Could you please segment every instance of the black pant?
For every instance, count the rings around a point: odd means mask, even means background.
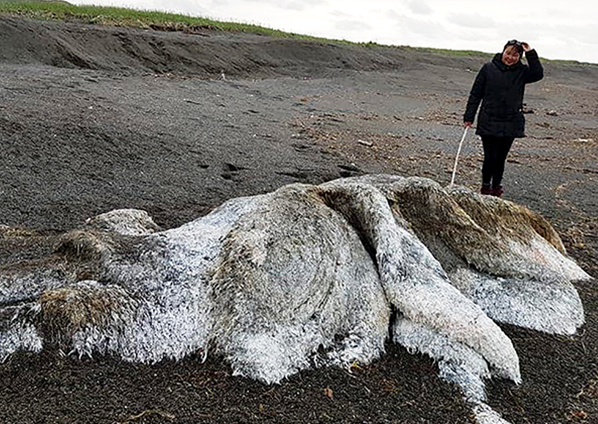
[[[482,170],[482,184],[490,186],[490,185],[494,188],[501,185],[506,159],[514,139],[513,137],[504,137],[482,136],[483,147],[484,151],[484,160]]]

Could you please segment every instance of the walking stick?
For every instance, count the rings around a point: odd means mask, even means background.
[[[449,187],[453,187],[457,168],[458,160],[462,146],[464,141],[469,127],[465,127],[465,129],[463,133],[463,135],[459,144],[458,151],[455,160],[454,168],[453,170],[451,182],[449,186]]]

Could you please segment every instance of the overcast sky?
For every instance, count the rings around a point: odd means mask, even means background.
[[[70,0],[76,4],[111,5],[146,10],[159,10],[228,21],[255,24],[285,31],[330,38],[386,44],[482,51],[491,53],[499,51],[507,40],[514,38],[526,41],[543,57],[551,59],[566,59],[598,63],[598,2],[587,0],[344,0]]]

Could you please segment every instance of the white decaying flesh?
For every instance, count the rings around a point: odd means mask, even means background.
[[[230,200],[206,216],[170,230],[160,231],[146,212],[128,209],[109,212],[89,220],[84,228],[65,235],[58,253],[65,259],[0,268],[0,360],[18,350],[40,351],[44,343],[66,344],[79,355],[114,354],[131,361],[156,362],[166,358],[177,360],[194,352],[220,352],[228,359],[235,374],[273,383],[308,367],[370,362],[382,354],[387,337],[413,351],[427,354],[438,361],[440,376],[459,385],[481,423],[499,423],[504,421],[485,404],[484,379],[494,375],[520,382],[519,360],[511,342],[493,320],[553,333],[573,334],[584,321],[583,308],[572,281],[591,278],[564,254],[561,241],[545,220],[527,209],[499,199],[488,199],[462,188],[444,189],[430,179],[379,175],[337,180],[319,186],[291,185],[269,194]],[[388,330],[393,308],[399,312],[389,335]]]

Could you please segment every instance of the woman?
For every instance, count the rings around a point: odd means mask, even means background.
[[[484,65],[478,74],[471,90],[464,116],[464,124],[467,128],[472,126],[479,104],[482,103],[479,114],[476,133],[482,137],[484,153],[484,161],[482,169],[482,184],[481,193],[500,197],[504,193],[501,183],[507,156],[514,139],[524,137],[524,127],[525,121],[522,110],[525,84],[536,82],[543,78],[543,69],[536,52],[530,47],[528,43],[511,40],[505,45],[502,53],[496,54],[492,60]],[[525,52],[528,65],[522,63],[521,58]]]

